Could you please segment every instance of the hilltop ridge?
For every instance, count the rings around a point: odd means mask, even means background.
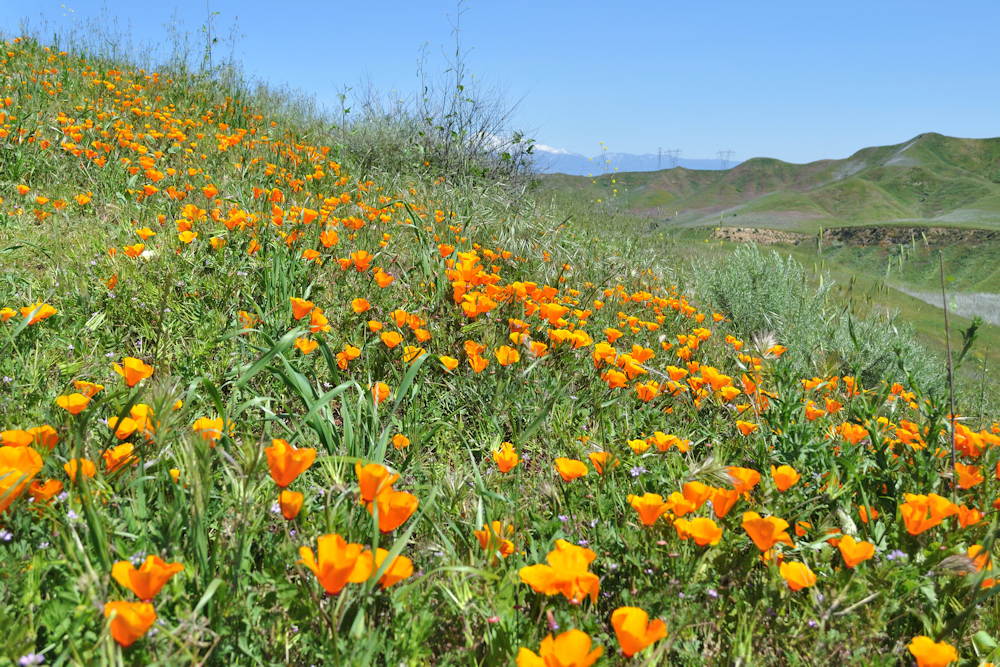
[[[814,231],[817,227],[846,226],[882,223],[914,223],[994,229],[1000,227],[1000,138],[966,139],[927,132],[899,144],[863,148],[848,157],[795,164],[772,158],[754,157],[726,171],[692,170],[680,167],[653,172],[625,173],[592,179],[557,174],[540,178],[545,188],[598,195],[618,187],[627,209],[683,226],[755,226],[793,231]]]

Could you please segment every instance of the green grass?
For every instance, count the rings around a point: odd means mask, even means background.
[[[602,204],[580,197],[556,201],[483,176],[413,161],[367,160],[363,148],[330,144],[315,117],[204,73],[137,71],[127,63],[52,52],[30,39],[6,44],[0,75],[11,101],[0,120],[0,310],[0,455],[0,623],[0,665],[41,653],[48,664],[272,664],[497,665],[540,648],[550,635],[578,629],[604,650],[603,664],[898,664],[916,635],[949,642],[967,659],[999,659],[1000,600],[964,555],[975,544],[995,554],[997,481],[996,412],[963,390],[960,461],[981,468],[985,480],[965,490],[950,485],[948,403],[941,374],[921,346],[863,307],[847,319],[838,300],[817,300],[810,272],[797,263],[699,241],[693,229],[673,237],[617,206],[639,188],[627,175],[616,198],[609,178],[584,185]],[[111,572],[150,554],[184,566],[151,600],[158,619],[127,647],[105,604],[140,599]],[[386,587],[361,564],[343,588],[307,569],[303,553],[334,535],[403,568],[401,579]],[[915,535],[906,529],[904,494],[933,492],[991,513],[964,529],[952,518]],[[278,438],[316,455],[287,488],[303,495],[303,510],[290,520],[277,511],[279,465],[268,459]],[[613,613],[632,606],[666,622],[668,634],[628,661]],[[745,511],[787,520],[790,536],[764,559]],[[367,512],[355,464],[378,464],[399,476]],[[876,556],[851,570],[829,539],[836,533],[872,543]],[[816,584],[795,592],[783,580],[776,555],[814,571]],[[714,521],[723,534],[717,544],[699,546],[682,531],[690,518]],[[633,506],[645,492],[669,499],[665,514],[646,527]],[[151,366],[151,376],[129,384],[111,369],[131,356]],[[87,387],[80,380],[105,385],[76,415],[56,402]],[[513,548],[483,547],[474,533],[496,520]],[[504,474],[493,459],[502,442],[512,443],[521,461]],[[781,492],[769,472],[778,465],[794,466],[802,478]],[[556,471],[556,458],[573,458],[588,474],[568,482]],[[761,478],[741,496],[732,465],[753,469]],[[70,478],[63,465],[76,458],[94,462],[95,475]],[[582,549],[568,565],[551,554],[561,539]],[[308,299],[324,313],[295,319],[292,299]],[[561,589],[531,577],[548,558]],[[596,581],[594,600],[573,599],[575,583]],[[57,311],[33,324],[28,316],[39,301]],[[911,421],[927,446],[904,445]],[[850,424],[867,428],[870,438],[849,443]],[[215,434],[194,426],[204,418],[222,420]],[[876,509],[880,517],[862,522],[860,505]],[[831,411],[807,420],[810,404]],[[377,382],[391,393],[376,402]]]

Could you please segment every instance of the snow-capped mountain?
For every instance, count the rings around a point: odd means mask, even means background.
[[[615,172],[642,171],[651,171],[679,166],[689,169],[716,170],[731,168],[740,163],[735,160],[723,161],[718,159],[672,158],[667,155],[650,154],[606,153],[591,157],[542,144],[535,144],[533,153],[535,170],[540,173],[562,173],[574,175],[596,175]]]

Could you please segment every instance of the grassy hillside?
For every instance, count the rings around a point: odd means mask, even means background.
[[[0,665],[139,664],[550,665],[633,664],[897,664],[951,651],[970,662],[1000,659],[1000,588],[996,584],[1000,447],[999,415],[981,395],[961,391],[954,410],[939,367],[904,328],[877,313],[847,312],[798,264],[747,246],[698,258],[690,243],[579,197],[575,208],[527,195],[474,160],[377,159],[378,133],[357,133],[355,151],[329,139],[343,129],[210,72],[150,70],[17,39],[2,44],[0,76]],[[737,194],[752,184],[677,173],[690,185]],[[774,180],[794,178],[782,164],[769,164]]]
[[[558,175],[542,177],[547,188],[596,198],[617,184],[625,207],[660,219],[669,218],[672,225],[717,225],[766,227],[807,232],[824,227],[908,221],[926,224],[1000,228],[1000,139],[960,139],[927,132],[899,145],[866,148],[845,159],[820,161],[799,165],[768,158],[753,158],[727,171],[693,171],[679,168],[655,172],[621,174],[591,178]]]

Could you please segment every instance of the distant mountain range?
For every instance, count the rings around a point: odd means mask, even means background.
[[[681,167],[652,171],[615,173],[613,186],[609,175],[593,178],[560,174],[542,175],[541,180],[549,189],[594,199],[605,197],[612,186],[620,190],[619,200],[631,210],[681,226],[706,226],[760,227],[800,231],[831,227],[882,223],[957,226],[1000,230],[1000,138],[968,139],[926,132],[900,144],[865,148],[844,159],[821,160],[805,164],[793,164],[770,158],[752,158],[724,171],[697,170]]]
[[[718,159],[672,158],[665,154],[650,153],[646,154],[614,153],[609,152],[591,157],[558,149],[536,144],[534,151],[534,165],[536,172],[545,174],[558,173],[573,175],[597,175],[622,172],[652,171],[674,167],[702,170],[720,170],[734,167],[739,161],[723,161]]]

